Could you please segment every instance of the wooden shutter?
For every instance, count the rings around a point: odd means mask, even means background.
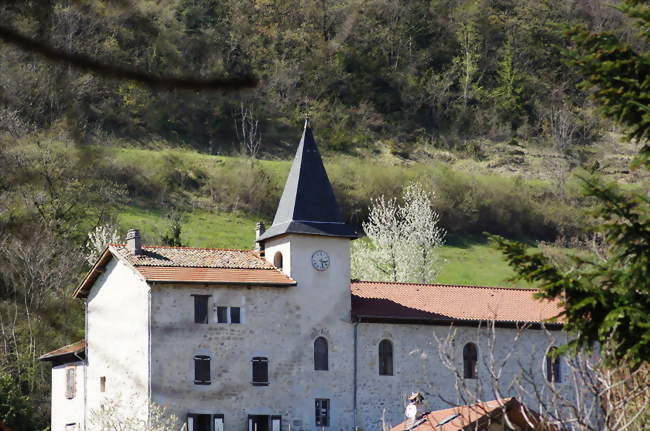
[[[75,397],[76,389],[76,371],[75,367],[67,367],[66,370],[66,398],[71,399]]]
[[[208,324],[208,303],[209,295],[194,295],[194,307],[195,323],[199,323]]]
[[[238,324],[241,323],[240,308],[241,307],[230,307],[230,323],[234,324]]]
[[[228,307],[221,306],[217,306],[217,323],[228,323]]]
[[[205,355],[194,355],[195,377],[194,384],[210,384],[210,357]]]
[[[252,360],[252,366],[253,382],[252,380],[253,385],[268,385],[268,359],[265,357],[254,357]]]

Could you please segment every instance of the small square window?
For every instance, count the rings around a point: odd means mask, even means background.
[[[220,323],[228,323],[228,307],[221,306],[217,306],[217,322]]]
[[[241,312],[240,307],[230,307],[230,323],[235,324],[240,324],[241,322]]]

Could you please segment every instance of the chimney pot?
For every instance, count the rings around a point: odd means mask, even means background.
[[[259,241],[259,238],[264,234],[265,230],[265,226],[263,222],[259,221],[256,225],[256,231],[255,229],[256,237],[255,250],[263,253],[264,249],[264,245],[262,241]]]
[[[129,252],[133,255],[138,255],[143,254],[141,237],[140,233],[138,229],[130,229],[127,233],[126,238],[127,248]]]

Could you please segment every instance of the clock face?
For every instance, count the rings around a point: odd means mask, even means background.
[[[312,264],[315,269],[319,271],[324,271],[329,268],[330,264],[330,260],[329,256],[324,250],[318,250],[312,254]]]

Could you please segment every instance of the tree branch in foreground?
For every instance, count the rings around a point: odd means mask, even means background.
[[[0,25],[0,39],[16,46],[26,51],[38,54],[55,63],[63,63],[78,69],[91,72],[102,77],[126,80],[130,80],[155,89],[213,90],[226,91],[236,91],[256,86],[257,80],[253,77],[243,77],[230,79],[213,77],[209,78],[200,78],[189,76],[162,76],[114,65],[104,63],[83,54],[68,52],[54,47],[44,42],[33,39],[5,26]]]

